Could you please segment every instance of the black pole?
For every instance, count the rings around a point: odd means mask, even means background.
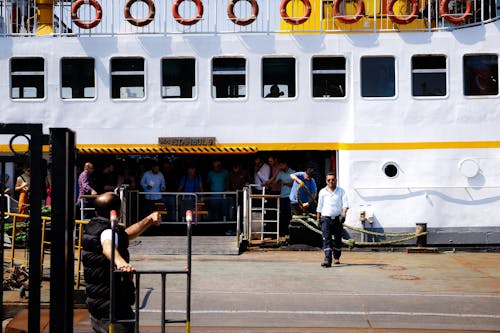
[[[3,264],[4,260],[4,239],[5,225],[4,227],[5,219],[5,213],[6,205],[5,198],[6,200],[5,193],[5,185],[6,177],[5,162],[1,161],[0,164],[0,175],[1,179],[0,186],[0,234],[2,238],[0,246],[0,256],[2,264],[2,271],[0,275],[0,282],[3,287],[3,280],[4,270]],[[3,319],[3,288],[0,292],[0,312]],[[0,328],[0,332],[2,332],[2,328]]]
[[[42,124],[31,124],[27,126],[29,130],[28,132],[31,136],[30,143],[30,158],[31,178],[30,191],[29,201],[30,205],[29,238],[29,247],[30,251],[29,260],[29,285],[28,318],[28,332],[40,332],[40,304],[41,298],[40,294],[41,282],[41,230],[42,226],[41,221],[41,209],[42,191],[40,179],[42,178],[42,151],[43,139]]]
[[[74,132],[64,128],[51,128],[50,133],[52,169],[52,174],[51,239],[50,306],[50,332],[59,333],[57,332],[73,333],[74,275],[74,220],[75,200],[74,196],[75,188],[75,164],[76,156]]]

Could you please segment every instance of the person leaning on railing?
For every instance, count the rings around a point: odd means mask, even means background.
[[[96,197],[94,204],[96,215],[84,226],[83,237],[83,258],[84,274],[86,285],[86,304],[91,316],[91,322],[94,332],[107,333],[109,326],[110,302],[110,263],[112,256],[112,240],[111,211],[115,211],[119,219],[121,208],[121,199],[112,192],[107,192]],[[131,225],[127,228],[119,224],[115,226],[115,242],[114,267],[123,272],[134,272],[135,268],[129,263],[130,257],[128,249],[129,241],[139,236],[147,229],[152,226],[160,226],[161,216],[158,212],[153,212],[142,220]],[[130,274],[115,274],[116,291],[114,318],[118,320],[133,319],[134,313],[131,306],[135,300],[135,287]],[[124,333],[134,332],[134,323],[114,323],[114,333]]]

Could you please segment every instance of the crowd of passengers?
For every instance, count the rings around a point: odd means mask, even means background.
[[[293,182],[289,177],[293,173],[311,168],[315,171],[313,177],[318,185],[324,183],[324,171],[322,166],[325,156],[315,156],[310,152],[295,152],[291,154],[272,154],[259,156],[247,155],[196,158],[192,157],[146,158],[112,157],[114,158],[92,157],[78,162],[76,168],[76,218],[90,219],[94,214],[92,207],[92,196],[114,190],[120,187],[139,192],[139,217],[145,216],[152,211],[161,210],[165,212],[164,221],[181,221],[185,211],[189,209],[200,214],[195,214],[198,221],[236,221],[236,207],[242,207],[242,195],[235,194],[249,184],[254,193],[263,193],[280,196],[280,232],[286,235],[291,213],[289,196]],[[29,186],[29,165],[15,169],[17,180],[12,191],[7,186],[4,192],[19,200],[21,190]],[[42,198],[45,204],[50,205],[51,199],[52,178],[49,164],[45,171],[46,176],[41,180],[46,190]],[[7,185],[7,174],[4,181]],[[28,179],[26,182],[18,179]],[[178,193],[187,193],[179,196]]]
[[[88,195],[94,195],[114,190],[120,187],[139,192],[139,216],[145,216],[156,209],[165,211],[164,221],[181,221],[185,211],[189,209],[199,213],[196,219],[211,221],[236,221],[236,207],[241,206],[242,196],[235,193],[250,185],[253,192],[280,195],[280,224],[283,224],[282,232],[287,234],[287,226],[291,217],[289,197],[292,183],[290,175],[296,171],[314,168],[314,177],[320,185],[324,176],[319,160],[315,160],[310,152],[278,157],[271,154],[267,156],[248,156],[200,158],[133,159],[119,160],[89,160],[79,163],[77,190],[77,205],[83,203],[84,207],[91,207],[91,200],[84,197]],[[92,218],[92,210],[83,209],[83,218]],[[240,205],[236,204],[236,200],[240,200]],[[187,193],[179,196],[178,193]]]

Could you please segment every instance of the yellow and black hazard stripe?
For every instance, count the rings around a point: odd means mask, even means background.
[[[257,148],[254,146],[217,145],[213,146],[166,146],[150,145],[136,146],[132,145],[128,146],[122,146],[118,145],[114,146],[102,145],[104,146],[94,145],[81,145],[76,147],[80,154],[160,154],[164,153],[181,154],[251,154],[257,152]]]

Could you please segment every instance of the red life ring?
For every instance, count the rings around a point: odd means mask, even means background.
[[[71,14],[72,20],[74,24],[83,29],[90,29],[95,27],[101,22],[102,16],[102,8],[100,4],[95,0],[78,0],[73,3],[71,10]],[[96,16],[93,20],[89,21],[82,21],[78,16],[78,9],[84,4],[88,4],[94,8],[96,12]]]
[[[124,11],[124,16],[127,21],[128,22],[133,25],[139,27],[145,26],[152,22],[155,16],[155,6],[153,1],[151,0],[127,0],[125,4]],[[138,1],[143,2],[147,4],[148,6],[148,14],[146,18],[142,19],[136,19],[132,17],[131,12],[131,6]]]
[[[387,14],[391,20],[392,21],[397,24],[408,24],[415,20],[418,17],[417,12],[418,14],[419,4],[419,0],[408,0],[410,1],[412,6],[412,10],[410,14],[408,15],[395,15],[393,10],[394,4],[399,0],[391,0],[387,5]]]
[[[202,0],[188,0],[194,2],[197,8],[197,13],[195,17],[187,19],[184,19],[181,15],[180,17],[179,11],[178,9],[180,4],[186,0],[175,0],[172,7],[173,16],[176,21],[180,24],[190,26],[188,25],[193,25],[200,21],[203,15],[204,9],[203,5],[201,1]]]
[[[452,23],[457,25],[466,23],[472,16],[472,6],[473,0],[466,0],[466,8],[465,13],[459,16],[455,16],[449,13],[449,10],[448,5],[450,1],[451,0],[442,0],[440,4],[439,10],[440,14],[447,22]]]
[[[305,23],[309,18],[311,14],[311,6],[309,0],[300,0],[304,5],[306,9],[305,14],[301,17],[289,17],[287,12],[286,7],[291,0],[282,0],[280,7],[280,14],[283,20],[288,23],[294,25],[299,25]]]
[[[228,5],[228,6],[227,10],[229,19],[234,23],[241,26],[245,26],[250,24],[254,22],[255,21],[257,17],[259,12],[259,8],[258,4],[256,0],[243,0],[248,2],[251,4],[252,12],[251,16],[244,18],[239,18],[235,16],[234,11],[234,7],[236,3],[240,1],[241,0],[231,0]]]
[[[344,0],[336,0],[334,5],[333,14],[335,18],[336,19],[341,22],[347,24],[352,24],[359,21],[360,19],[364,17],[365,13],[364,1],[362,0],[356,0],[357,6],[357,10],[355,14],[350,16],[342,15],[340,8],[340,6],[343,1]]]

